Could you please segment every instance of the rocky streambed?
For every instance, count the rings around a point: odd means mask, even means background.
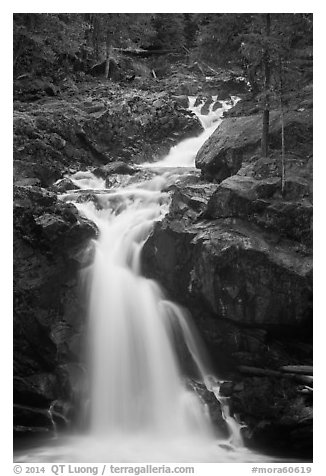
[[[310,457],[312,426],[312,384],[296,373],[283,371],[286,365],[312,365],[312,110],[305,91],[286,114],[286,188],[281,194],[280,115],[276,109],[271,115],[271,155],[267,160],[259,156],[260,119],[251,101],[246,109],[241,101],[197,154],[196,163],[198,168],[168,187],[171,198],[169,213],[155,227],[143,250],[143,265],[147,276],[156,278],[166,289],[170,297],[189,309],[215,363],[216,370],[225,380],[221,390],[230,399],[232,412],[248,427],[243,431],[247,445],[280,453]],[[97,233],[96,227],[78,214],[74,205],[60,201],[57,194],[76,188],[64,175],[81,170],[91,170],[104,180],[108,188],[127,179],[139,180],[151,172],[137,171],[132,164],[161,158],[177,141],[201,133],[202,127],[196,116],[187,111],[186,98],[176,94],[149,92],[97,82],[70,97],[43,99],[33,104],[20,101],[15,104],[14,131],[14,166],[15,176],[14,199],[14,428],[16,435],[36,434],[51,435],[54,428],[64,428],[78,411],[79,375],[83,370],[80,356],[84,345],[86,305],[79,272],[89,264],[91,253],[84,252]]]

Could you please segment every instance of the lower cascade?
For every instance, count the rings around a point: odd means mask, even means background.
[[[166,158],[155,164],[145,164],[142,168],[153,171],[153,178],[135,183],[131,181],[122,187],[106,189],[104,181],[89,172],[75,174],[71,178],[78,189],[63,195],[62,199],[74,202],[82,215],[95,223],[99,231],[98,239],[93,242],[94,259],[87,271],[87,280],[89,289],[88,332],[86,385],[83,409],[88,428],[83,434],[58,437],[53,444],[43,445],[27,454],[19,453],[15,461],[90,462],[235,462],[266,461],[266,457],[251,452],[242,445],[241,426],[230,414],[227,400],[219,395],[220,381],[212,372],[203,346],[187,311],[167,299],[158,283],[144,277],[141,268],[141,250],[155,223],[167,213],[169,205],[169,194],[163,190],[181,174],[180,167],[193,167],[196,152],[218,124],[225,109],[231,107],[233,103],[223,103],[223,108],[201,117],[199,108],[193,106],[195,98],[190,98],[191,109],[197,114],[205,129],[199,137],[184,141],[172,149]],[[212,424],[207,407],[188,383],[192,379],[201,382],[215,395],[229,432],[228,438]],[[96,197],[95,203],[92,199],[80,203],[76,201],[81,189]]]

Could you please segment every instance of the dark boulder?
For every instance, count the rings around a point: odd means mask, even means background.
[[[237,173],[241,167],[244,160],[252,155],[259,149],[262,130],[262,120],[261,115],[252,115],[225,119],[208,140],[204,144],[198,152],[196,158],[196,166],[202,170],[203,175],[213,178],[217,181],[220,182],[229,176]],[[312,140],[312,115],[311,111],[304,111],[300,112],[292,111],[288,111],[285,115],[285,134],[286,150],[302,147],[305,151]],[[281,142],[281,126],[280,113],[277,111],[271,111],[270,116],[270,147],[273,149],[280,148]]]
[[[208,115],[210,108],[211,105],[213,101],[212,97],[208,97],[205,101],[205,102],[201,109],[201,114],[204,115]]]
[[[68,191],[74,190],[77,188],[75,184],[68,178],[64,178],[59,180],[52,185],[51,190],[57,193],[64,193]]]
[[[189,99],[187,95],[180,95],[178,96],[172,96],[172,98],[177,104],[179,106],[186,109],[189,107]]]
[[[194,103],[194,107],[198,107],[200,105],[205,102],[205,97],[201,94],[199,94],[196,98]]]
[[[222,103],[219,101],[215,101],[213,105],[212,110],[215,111],[218,109],[222,108]]]
[[[126,163],[121,161],[116,161],[118,162],[113,162],[97,168],[93,170],[93,174],[98,177],[105,179],[109,176],[115,174],[130,175],[135,174],[138,170],[138,169]]]
[[[68,400],[71,396],[72,389],[69,380],[63,376],[60,367],[63,363],[77,359],[74,348],[77,335],[81,337],[85,316],[85,304],[81,298],[78,280],[78,273],[85,260],[85,250],[89,242],[97,233],[93,224],[80,217],[74,205],[57,201],[56,194],[39,187],[15,187],[14,192],[14,381],[14,404],[25,406],[23,414],[20,410],[16,414],[15,425],[22,431],[31,427],[49,427],[49,418],[47,413],[52,401],[57,399]],[[33,424],[34,413],[45,419],[39,422],[36,416]]]
[[[247,427],[243,433],[245,444],[254,450],[263,451],[267,448],[270,453],[281,454],[298,458],[312,458],[312,402],[300,395],[299,388],[288,378],[256,377],[246,377],[241,380],[242,386],[239,391],[234,391],[231,398],[233,411],[246,421]]]
[[[14,81],[14,99],[17,99],[21,101],[35,101],[47,96],[53,97],[58,95],[60,93],[60,89],[51,82],[42,79],[34,78],[27,78],[19,79]]]
[[[192,78],[192,80],[185,81],[181,81],[176,88],[175,93],[179,95],[195,96],[201,89],[201,87],[200,83]]]
[[[270,230],[290,239],[298,241],[310,247],[312,246],[312,222],[313,208],[309,198],[305,198],[309,193],[307,184],[303,180],[292,178],[285,189],[284,199],[281,195],[281,183],[279,177],[272,177],[261,180],[257,180],[252,177],[235,175],[223,181],[215,190],[208,203],[205,216],[211,218],[240,218],[255,223],[265,229]]]
[[[195,224],[186,223],[177,218],[157,224],[153,233],[146,243],[144,249],[144,259],[148,271],[162,283],[175,299],[185,301],[194,300],[221,318],[257,326],[296,326],[304,322],[311,309],[311,296],[312,288],[311,277],[312,261],[290,244],[280,242],[276,245],[272,236],[262,232],[254,224],[250,225],[238,219],[225,218],[211,222],[205,221]]]

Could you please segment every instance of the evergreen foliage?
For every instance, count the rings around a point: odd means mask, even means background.
[[[224,66],[229,62],[241,64],[241,54],[240,50],[242,38],[242,35],[249,27],[251,19],[251,14],[229,14],[215,13],[213,14],[197,14],[197,18],[199,30],[197,41],[197,49],[199,57],[215,65]]]
[[[152,22],[155,33],[152,46],[155,49],[159,49],[174,50],[179,49],[186,44],[185,30],[184,15],[177,13],[162,13],[160,14],[155,14]]]
[[[271,23],[270,34],[266,35],[264,27],[264,14],[237,14],[215,13],[203,14],[183,13],[160,13],[156,14],[128,13],[68,13],[16,13],[14,17],[14,72],[16,77],[20,74],[42,75],[46,71],[61,67],[64,59],[89,60],[93,62],[106,60],[109,48],[146,48],[177,52],[181,54],[192,53],[192,56],[213,66],[241,66],[254,94],[262,93],[265,87],[264,56],[268,48],[269,59],[271,96],[280,89],[280,65],[282,65],[282,88],[285,101],[287,91],[297,87],[298,82],[309,82],[312,78],[312,14],[270,14]]]
[[[14,14],[13,25],[14,25],[13,38],[13,58],[14,72],[27,72],[36,74],[43,71],[44,65],[54,64],[58,62],[62,56],[75,55],[85,46],[85,33],[88,27],[82,16],[78,14],[52,14],[44,13],[40,14],[30,13]]]

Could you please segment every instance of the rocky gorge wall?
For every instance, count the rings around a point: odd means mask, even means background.
[[[144,248],[143,256],[146,273],[161,282],[171,297],[189,309],[211,353],[217,372],[227,381],[222,389],[231,399],[232,410],[247,426],[245,438],[249,446],[274,448],[275,451],[311,455],[312,413],[312,377],[289,375],[281,370],[286,365],[312,365],[312,117],[311,102],[307,101],[307,90],[303,99],[295,102],[285,115],[286,165],[286,180],[283,195],[281,191],[281,128],[280,113],[277,109],[271,112],[270,158],[261,158],[260,153],[261,117],[255,110],[251,101],[246,108],[241,102],[227,113],[227,117],[197,153],[196,165],[203,173],[197,183],[182,183],[173,187],[170,211],[161,222],[156,225]]]

